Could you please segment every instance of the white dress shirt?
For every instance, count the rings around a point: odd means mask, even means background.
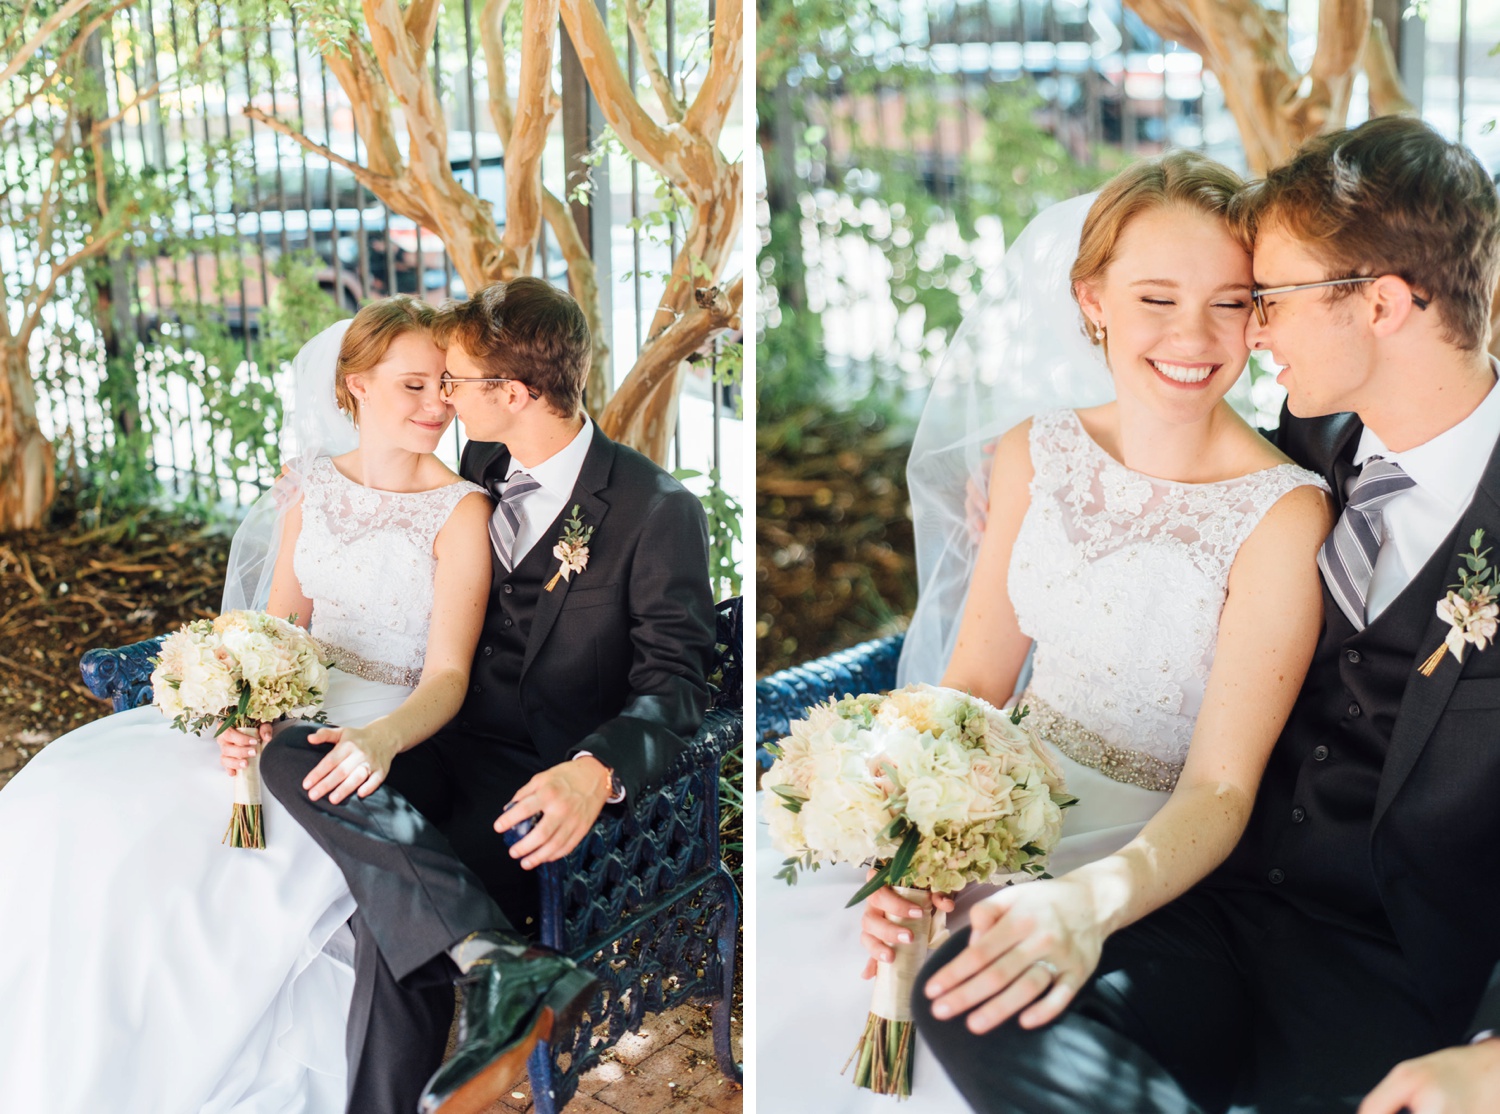
[[[1500,434],[1500,390],[1493,388],[1471,415],[1425,443],[1403,452],[1391,452],[1368,426],[1364,428],[1354,460],[1361,467],[1376,455],[1397,463],[1416,484],[1392,498],[1382,509],[1385,539],[1376,561],[1367,598],[1366,619],[1371,622],[1396,598],[1454,528],[1473,497]],[[1491,356],[1491,369],[1500,377],[1500,362]]]
[[[518,565],[567,505],[577,481],[592,440],[593,424],[585,414],[583,427],[571,442],[541,463],[528,467],[512,456],[505,477],[507,484],[515,473],[524,471],[541,486],[519,500],[515,505],[520,525],[512,551],[512,567]]]

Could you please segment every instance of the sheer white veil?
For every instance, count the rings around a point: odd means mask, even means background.
[[[221,611],[240,609],[264,610],[268,603],[275,560],[280,545],[284,515],[297,503],[308,469],[318,457],[339,455],[358,447],[359,435],[349,416],[339,409],[335,392],[335,375],[339,349],[352,320],[344,319],[324,329],[301,348],[293,363],[292,403],[290,417],[283,416],[282,449],[288,472],[255,502],[234,535],[230,551]],[[292,444],[285,442],[289,430]]]
[[[1090,194],[1053,205],[1033,219],[1007,251],[1000,268],[954,336],[936,376],[915,435],[906,473],[914,522],[919,598],[898,665],[897,685],[940,681],[954,646],[979,548],[967,525],[965,505],[969,481],[987,491],[991,459],[983,449],[1026,418],[1047,410],[1097,405],[1114,398],[1113,382],[1101,351],[1084,336],[1080,312],[1070,293],[1069,272],[1077,255],[1085,216],[1097,194]]]

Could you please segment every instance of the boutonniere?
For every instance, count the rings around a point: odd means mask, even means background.
[[[1467,646],[1472,643],[1480,652],[1496,639],[1497,628],[1500,624],[1500,587],[1496,578],[1497,569],[1487,562],[1488,548],[1480,550],[1485,532],[1479,528],[1471,537],[1471,552],[1464,557],[1465,566],[1458,569],[1460,580],[1437,605],[1437,613],[1451,628],[1444,641],[1420,667],[1423,676],[1432,676],[1445,651],[1450,652],[1461,665]]]
[[[553,550],[553,554],[561,563],[560,568],[545,586],[545,590],[549,592],[554,589],[559,579],[570,580],[573,573],[580,573],[586,569],[589,555],[588,545],[594,531],[594,526],[585,526],[582,521],[579,506],[575,504],[571,517],[567,520],[564,531]]]

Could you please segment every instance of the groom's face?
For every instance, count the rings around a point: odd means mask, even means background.
[[[1327,290],[1315,288],[1274,295],[1265,301],[1267,321],[1263,326],[1252,312],[1245,332],[1249,347],[1267,352],[1282,369],[1276,379],[1288,392],[1288,406],[1294,415],[1304,418],[1357,410],[1373,364],[1369,333],[1359,327],[1356,307],[1363,304],[1359,290],[1347,299],[1331,300]],[[1253,257],[1253,271],[1256,288],[1268,288],[1323,281],[1338,275],[1303,242],[1276,223],[1258,232]]]
[[[449,400],[470,439],[491,442],[505,442],[514,426],[518,412],[516,395],[525,396],[525,390],[513,382],[470,382],[493,378],[496,374],[470,356],[457,341],[452,341],[446,350],[446,370],[452,382],[453,392]]]

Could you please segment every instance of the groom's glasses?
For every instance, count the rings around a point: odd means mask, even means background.
[[[455,377],[445,370],[440,377],[440,393],[442,398],[446,399],[451,398],[457,386],[463,383],[475,383],[492,382],[496,383],[511,382],[520,383],[527,391],[531,398],[535,400],[541,398],[540,393],[518,380],[511,377]]]
[[[1376,280],[1379,276],[1359,276],[1308,283],[1287,285],[1278,287],[1251,289],[1251,297],[1256,317],[1262,328],[1268,324],[1267,306],[1264,299],[1270,296],[1310,289],[1371,282]],[[1428,300],[1419,297],[1412,293],[1412,303],[1424,311],[1430,304]]]

